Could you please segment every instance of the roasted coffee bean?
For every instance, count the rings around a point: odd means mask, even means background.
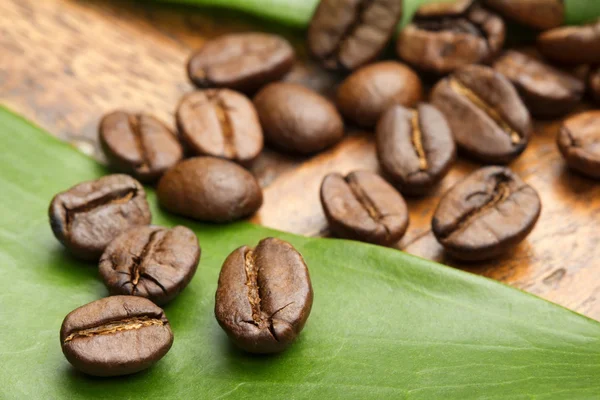
[[[374,60],[382,51],[394,33],[402,14],[402,0],[321,0],[312,18],[308,32],[308,47],[313,56],[327,69],[336,70],[353,70]]]
[[[183,161],[165,173],[159,182],[157,190],[158,199],[162,207],[176,214],[204,221],[215,222],[226,222],[236,220],[251,215],[261,207],[263,198],[261,189],[257,181],[251,173],[233,162],[213,157],[197,157]]]
[[[457,144],[468,155],[485,163],[507,163],[524,151],[529,139],[532,123],[529,113],[512,84],[506,78],[489,67],[472,65],[458,69],[453,75],[442,80],[434,87],[431,97],[433,104],[445,115]]]
[[[458,1],[454,3],[440,3],[426,4],[420,7],[411,23],[404,28],[398,37],[396,50],[400,58],[419,69],[440,74],[451,72],[464,65],[489,62],[498,54],[504,44],[505,36],[505,28],[504,23],[500,17],[476,5],[471,5],[472,1]]]
[[[114,376],[131,374],[148,368],[162,358],[169,350],[173,342],[173,335],[168,321],[162,309],[147,299],[134,296],[112,296],[89,303],[76,309],[68,314],[63,321],[60,333],[60,341],[63,353],[69,362],[77,369],[87,374],[97,376]]]
[[[338,237],[384,245],[389,245],[397,242],[405,234],[409,221],[408,210],[405,202],[401,195],[389,184],[377,174],[365,171],[355,171],[345,177],[338,173],[332,173],[326,176],[322,182],[320,194],[321,202],[331,230]]]
[[[533,228],[540,214],[541,204],[537,192],[506,167],[491,166],[479,169],[450,189],[442,198],[434,214],[432,225],[433,233],[449,254],[455,258],[470,261],[478,261],[493,258],[506,253],[524,239]]]
[[[412,107],[423,98],[423,90],[421,81],[415,72],[403,64],[391,61],[369,65],[358,70],[344,80],[337,91],[336,104],[345,118],[361,127],[370,128],[376,124],[381,114],[392,104],[397,104]]]
[[[563,24],[565,17],[565,11],[564,0],[485,0],[484,4],[505,16],[523,25],[542,30],[553,29]]]
[[[588,80],[589,90],[594,98],[596,102],[600,102],[600,67],[593,67],[589,74]]]
[[[229,34],[209,41],[190,58],[188,65],[188,73],[192,82],[201,88],[216,87],[225,87],[247,93],[253,93],[261,87],[266,84],[280,79],[292,69],[295,59],[294,50],[286,40],[276,35],[261,33],[243,33],[241,34]]]
[[[215,304],[215,314],[217,321],[233,342],[243,350],[253,353],[273,353],[283,351],[293,342],[302,330],[311,310],[313,299],[313,292],[307,267],[301,255],[291,244],[277,238],[267,238],[260,241],[255,249],[244,246],[237,249],[230,254],[223,264],[219,278]]]
[[[53,198],[49,208],[50,225],[56,238],[76,256],[83,259],[90,260],[98,259],[110,241],[123,232],[135,226],[148,225],[151,221],[151,215],[144,190],[140,183],[127,175],[116,174],[103,177],[97,180],[85,182],[77,185],[64,192],[59,193]]]
[[[100,260],[99,269],[100,275],[112,295],[132,295],[145,297],[160,305],[168,302],[178,295],[190,282],[196,271],[200,256],[200,248],[195,234],[188,228],[180,226],[171,229],[155,226],[146,226],[130,229],[113,240],[106,249]]]
[[[455,158],[456,150],[451,131],[444,115],[433,106],[426,104],[419,104],[415,110],[410,110],[400,106],[392,106],[384,113],[377,126],[377,154],[384,174],[403,193],[416,195],[423,194],[430,190],[447,174]]]
[[[559,149],[566,161],[569,167],[591,178],[600,179],[600,111],[589,111],[580,113],[565,120],[560,129],[557,141]]]
[[[567,73],[554,68],[525,54],[515,51],[507,51],[494,63],[494,69],[506,77],[513,83],[532,115],[541,118],[548,118],[561,116],[572,110],[580,101],[585,91],[585,86],[582,81]]]
[[[333,104],[319,94],[300,85],[289,83],[273,83],[261,90],[253,100],[268,143],[282,150],[302,154],[311,154],[322,150],[341,140],[343,136],[343,121]]]
[[[99,139],[105,155],[113,167],[122,172],[130,174],[143,182],[151,182],[156,180],[168,169],[182,159],[183,151],[176,137],[167,126],[153,116],[142,114],[132,114],[122,111],[116,111],[105,116],[100,123],[99,132]]]
[[[553,61],[566,64],[593,64],[600,63],[600,20],[587,25],[561,27],[546,31],[540,34],[537,39],[537,47],[544,56]]]
[[[209,89],[191,93],[183,97],[178,107],[176,114],[177,123],[182,138],[191,153],[198,155],[207,155],[221,157],[247,165],[257,157],[263,148],[263,136],[262,129],[252,102],[244,95],[228,89]]]

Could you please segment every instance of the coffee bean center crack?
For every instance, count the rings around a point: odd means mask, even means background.
[[[147,171],[149,168],[149,164],[150,164],[147,153],[144,140],[144,136],[141,129],[141,116],[137,115],[130,115],[128,119],[129,126],[131,131],[138,151],[141,159],[141,162],[135,167],[142,171]]]
[[[152,318],[148,316],[142,316],[138,317],[133,317],[115,321],[89,328],[77,331],[70,334],[64,339],[63,343],[67,343],[78,338],[91,337],[101,335],[106,335],[124,331],[135,330],[150,326],[163,326],[165,323],[161,320],[156,318]]]
[[[167,293],[166,288],[155,278],[145,271],[146,261],[148,255],[156,249],[160,247],[165,237],[158,236],[163,232],[159,231],[156,231],[151,233],[147,242],[139,255],[133,255],[133,263],[130,268],[130,280],[123,283],[122,287],[130,283],[132,284],[131,294],[135,294],[138,289],[138,285],[141,279],[146,279],[151,281],[157,285],[164,293]],[[113,268],[116,268],[116,263],[113,263]]]
[[[385,230],[388,237],[390,233],[388,227],[380,221],[386,216],[379,211],[374,203],[368,196],[362,187],[355,181],[346,177],[345,180],[348,184],[352,192],[357,200],[364,208],[367,212],[370,218],[377,224],[382,226]]]
[[[419,119],[419,115],[417,111],[413,111],[411,119],[412,131],[411,139],[413,147],[419,159],[419,170],[423,171],[427,170],[428,164],[426,156],[423,145],[422,136],[422,132],[420,128]]]
[[[335,47],[330,53],[325,56],[325,58],[337,58],[341,49],[348,38],[353,37],[357,29],[363,25],[364,25],[365,16],[369,10],[369,8],[378,0],[362,0],[356,7],[355,12],[355,16],[352,22],[346,28],[342,34],[339,41]],[[372,27],[377,28],[376,24],[371,26]]]
[[[513,145],[518,144],[524,138],[514,129],[510,125],[500,114],[495,108],[486,102],[473,91],[465,86],[457,80],[452,78],[450,81],[450,88],[456,93],[465,97],[478,108],[490,117],[510,138]]]
[[[223,136],[224,150],[224,156],[230,158],[235,158],[237,155],[233,125],[229,113],[231,109],[217,92],[216,94],[208,95],[208,99],[213,105]]]
[[[137,195],[137,189],[133,188],[126,188],[109,193],[82,205],[75,207],[69,208],[63,203],[63,207],[65,211],[67,227],[69,227],[78,213],[85,213],[96,208],[112,205],[124,204],[128,202]],[[67,229],[67,233],[72,230]]]

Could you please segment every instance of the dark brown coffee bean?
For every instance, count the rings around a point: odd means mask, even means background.
[[[260,208],[263,199],[261,189],[257,181],[252,174],[235,163],[212,157],[196,157],[182,162],[166,172],[159,182],[157,190],[158,199],[162,207],[174,213],[203,221],[216,222],[227,222],[243,218],[252,214]]]
[[[519,23],[536,29],[543,30],[551,29],[559,26],[563,24],[565,17],[565,11],[564,0],[485,0],[484,4],[505,16]]]
[[[99,139],[105,155],[112,166],[119,171],[130,174],[144,182],[151,182],[156,180],[168,169],[182,159],[183,151],[176,137],[171,130],[160,121],[152,116],[143,114],[132,114],[121,111],[116,111],[105,116],[100,123],[99,132]]]
[[[453,138],[448,124],[443,114],[434,107],[427,104],[419,104],[415,110],[410,110],[400,106],[392,106],[384,113],[377,126],[377,154],[384,173],[389,180],[397,186],[402,193],[418,195],[423,194],[430,190],[447,174],[455,158],[456,150]]]
[[[188,74],[193,83],[201,88],[216,87],[225,87],[247,93],[253,93],[261,87],[266,84],[280,79],[292,69],[295,59],[294,50],[285,39],[276,35],[261,33],[243,33],[239,34],[230,34],[208,41],[200,50],[193,54],[188,63]]]
[[[228,256],[222,267],[219,278],[215,304],[215,314],[217,321],[233,342],[243,350],[253,353],[273,353],[282,351],[291,345],[303,328],[311,310],[313,299],[313,292],[307,267],[301,255],[291,244],[277,238],[267,238],[260,241],[255,250],[243,245]]]
[[[600,63],[600,20],[587,25],[561,27],[546,31],[540,34],[537,39],[537,47],[544,56],[553,61],[566,64],[593,64]]]
[[[472,65],[458,69],[453,75],[442,80],[434,87],[431,97],[433,104],[445,115],[457,144],[466,154],[485,163],[507,163],[523,152],[528,142],[532,125],[529,113],[512,84],[502,75],[488,67]]]
[[[268,143],[282,150],[302,154],[311,154],[322,150],[341,140],[343,136],[343,121],[333,104],[317,93],[300,85],[289,83],[273,83],[261,90],[253,100]]]
[[[63,321],[60,333],[60,339],[62,350],[66,358],[76,369],[90,375],[99,376],[115,376],[131,374],[148,368],[162,358],[169,350],[173,342],[173,335],[168,321],[162,309],[147,299],[134,296],[112,296],[89,303],[70,312]]]
[[[49,208],[50,225],[56,238],[76,256],[83,259],[90,260],[98,259],[110,241],[123,232],[135,226],[148,225],[151,221],[151,215],[144,190],[140,183],[127,175],[116,174],[103,177],[97,180],[85,182],[77,185],[64,192],[59,193],[53,198]]]
[[[565,120],[560,129],[557,141],[559,149],[566,161],[569,167],[591,178],[600,179],[600,111],[589,111],[580,113]]]
[[[507,51],[494,63],[494,69],[510,80],[515,86],[531,113],[536,117],[545,118],[557,117],[565,114],[572,110],[580,101],[585,91],[585,86],[582,81],[567,73],[554,68],[518,51]]]
[[[468,261],[478,261],[492,258],[502,255],[518,244],[530,233],[538,219],[541,209],[540,199],[536,191],[524,182],[508,168],[493,166],[479,169],[450,189],[442,198],[434,214],[432,225],[433,233],[449,254],[456,258]]]
[[[344,117],[359,126],[369,128],[375,126],[381,114],[392,104],[398,104],[411,107],[421,100],[423,93],[422,83],[417,74],[411,69],[403,64],[391,61],[369,65],[358,70],[344,80],[337,90],[336,104]]]
[[[600,103],[600,67],[595,67],[591,69],[589,74],[588,81],[589,90],[591,93],[595,101]]]
[[[145,297],[160,305],[169,302],[181,292],[190,282],[196,271],[200,257],[200,249],[196,235],[188,228],[180,226],[171,229],[155,226],[145,226],[131,229],[114,239],[106,249],[100,260],[99,269],[100,275],[112,295],[132,295]]]
[[[197,91],[184,96],[179,105],[176,114],[177,122],[182,138],[191,152],[196,155],[208,155],[224,158],[247,165],[257,157],[263,148],[263,138],[262,129],[252,102],[244,95],[228,89],[208,89],[210,90]]]
[[[405,234],[409,221],[408,210],[405,202],[401,195],[389,184],[377,174],[365,171],[355,171],[345,177],[337,173],[332,173],[326,176],[322,182],[320,194],[321,202],[331,230],[338,237],[384,245],[389,245],[397,242]]]
[[[308,47],[313,56],[327,69],[338,70],[353,70],[376,59],[391,38],[395,31],[402,14],[402,0],[321,0],[312,18],[308,33]]]
[[[477,63],[486,63],[492,60],[499,52],[504,44],[505,36],[505,28],[504,23],[500,17],[476,5],[471,6],[472,1],[460,1],[455,3],[427,4],[420,7],[411,23],[404,28],[398,37],[396,50],[400,58],[419,69],[440,74],[451,72],[462,66]]]

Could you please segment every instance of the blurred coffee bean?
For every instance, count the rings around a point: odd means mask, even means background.
[[[600,102],[600,67],[596,66],[597,67],[592,68],[588,78],[588,84],[589,90],[596,102]]]
[[[526,26],[540,30],[545,30],[555,28],[563,24],[565,17],[565,9],[564,0],[484,0],[484,4],[498,12],[504,16]]]
[[[600,20],[586,25],[561,27],[546,31],[540,34],[537,39],[537,47],[543,55],[552,61],[571,65],[576,64],[595,64],[600,63]]]
[[[434,88],[431,95],[431,102],[445,115],[457,144],[464,153],[484,163],[508,163],[523,152],[528,142],[532,127],[530,115],[513,85],[502,75],[488,67],[474,65],[461,68],[448,77],[440,81]]]
[[[391,107],[384,113],[377,126],[377,153],[384,175],[403,193],[415,195],[423,194],[430,190],[446,175],[454,161],[456,152],[454,140],[448,124],[443,114],[433,106],[421,103],[413,111],[397,105]]]
[[[411,23],[404,28],[398,37],[396,49],[399,57],[413,66],[421,70],[442,74],[448,73],[462,66],[475,63],[488,63],[499,53],[504,43],[505,37],[505,26],[503,20],[498,16],[482,8],[470,1],[458,1],[453,3],[438,3],[426,4],[420,7]]]
[[[308,32],[308,47],[313,56],[327,69],[338,70],[353,70],[377,58],[395,32],[402,13],[402,0],[321,0],[312,18]]]
[[[582,81],[567,73],[559,70],[541,62],[534,58],[522,53],[510,50],[505,52],[494,64],[494,69],[510,80],[515,86],[533,116],[541,118],[549,118],[562,116],[572,110],[581,100],[586,87]]]
[[[188,74],[193,83],[201,88],[218,87],[224,87],[247,93],[253,93],[266,84],[280,79],[292,69],[295,59],[295,53],[290,44],[283,38],[277,35],[261,33],[241,33],[222,36],[209,41],[190,58],[188,65]]]
[[[346,119],[361,127],[370,128],[374,126],[383,112],[392,104],[398,104],[409,107],[413,106],[422,99],[423,91],[421,81],[416,73],[405,65],[397,62],[387,61],[366,66],[356,71],[343,81],[337,90],[336,105]]]
[[[565,120],[561,126],[557,140],[558,146],[569,167],[591,178],[600,179],[600,111],[589,111],[580,113]]]
[[[262,89],[254,98],[254,104],[264,131],[265,138],[268,143],[282,150],[294,153],[309,154],[320,151],[338,142],[343,136],[344,132],[342,119],[333,104],[324,97],[313,91],[297,84],[287,83],[273,83]]]

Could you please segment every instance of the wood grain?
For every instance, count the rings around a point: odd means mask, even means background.
[[[173,126],[173,111],[180,97],[192,89],[185,74],[184,65],[191,51],[208,39],[224,33],[257,30],[278,32],[291,40],[301,59],[287,79],[304,84],[325,93],[331,93],[339,79],[320,70],[306,58],[302,33],[228,11],[170,7],[122,1],[28,0],[3,0],[0,4],[0,97],[2,102],[88,154],[102,160],[96,137],[97,124],[102,114],[114,109],[148,110]],[[462,264],[447,258],[430,231],[431,218],[441,194],[478,165],[461,159],[435,192],[425,198],[408,198],[411,220],[408,232],[396,247],[414,254],[505,282],[600,320],[600,234],[600,184],[567,171],[554,143],[558,123],[537,123],[534,137],[527,150],[511,167],[539,191],[543,204],[543,211],[539,222],[529,238],[511,254],[488,263]],[[265,205],[252,220],[270,227],[306,235],[328,235],[327,226],[319,201],[318,190],[323,176],[332,171],[348,172],[357,169],[378,170],[372,132],[353,132],[339,145],[312,158],[294,158],[266,149],[252,169],[264,187]]]

